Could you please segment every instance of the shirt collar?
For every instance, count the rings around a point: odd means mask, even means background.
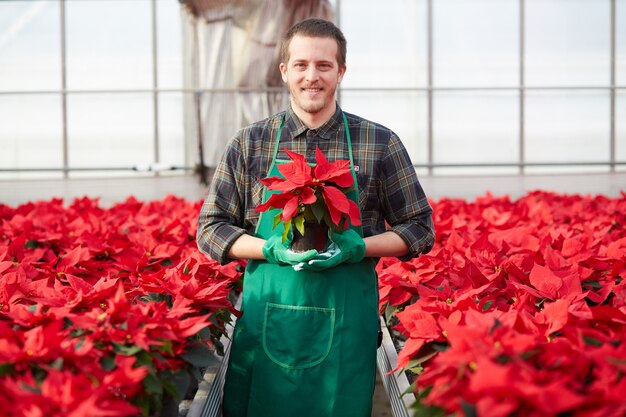
[[[285,115],[284,134],[292,138],[296,138],[302,135],[306,136],[306,132],[309,130],[315,130],[315,136],[324,139],[331,139],[335,137],[337,131],[342,125],[342,120],[341,116],[342,112],[341,108],[337,104],[335,112],[328,121],[318,128],[314,129],[309,129],[298,117],[293,110],[290,102],[287,107]]]

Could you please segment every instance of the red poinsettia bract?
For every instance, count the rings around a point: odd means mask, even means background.
[[[418,409],[432,407],[442,415],[535,416],[626,416],[626,377],[626,193],[617,198],[565,195],[538,191],[527,194],[516,201],[488,194],[471,202],[449,199],[432,202],[437,236],[436,246],[430,253],[407,262],[388,257],[379,262],[380,310],[385,313],[402,344],[397,366],[407,369],[415,380]]]
[[[319,148],[316,148],[316,166],[309,166],[304,156],[286,149],[284,150],[293,162],[278,165],[278,169],[283,177],[274,176],[259,180],[270,190],[275,191],[266,202],[259,205],[254,210],[258,212],[263,212],[272,208],[281,209],[280,220],[289,226],[292,221],[304,215],[306,206],[312,207],[312,213],[319,222],[325,221],[329,226],[339,226],[343,220],[348,228],[347,220],[353,225],[361,225],[359,209],[355,202],[346,197],[345,191],[354,185],[354,180],[350,168],[350,160],[340,160],[330,163]]]
[[[144,203],[131,198],[108,209],[100,207],[97,200],[85,198],[74,200],[67,208],[60,199],[30,203],[13,208],[0,204],[0,416],[128,416],[156,414],[165,388],[172,392],[171,380],[191,377],[220,347],[219,340],[231,315],[236,312],[229,299],[241,276],[241,262],[222,266],[200,254],[195,243],[197,215],[201,202],[190,203],[175,197]]]

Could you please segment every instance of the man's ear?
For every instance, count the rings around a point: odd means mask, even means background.
[[[343,79],[344,76],[347,69],[346,65],[344,65],[339,69],[338,78],[338,83],[340,83]]]
[[[281,62],[279,65],[279,69],[281,73],[282,80],[286,83],[287,81],[287,77],[286,72],[287,74],[287,68],[286,64]]]

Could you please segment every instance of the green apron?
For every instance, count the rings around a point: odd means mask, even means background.
[[[356,264],[345,264],[320,272],[296,271],[291,267],[250,260],[246,268],[241,310],[243,314],[236,322],[224,390],[223,417],[370,417],[375,382],[378,323],[377,301],[378,295],[374,261],[369,257]],[[282,223],[272,230],[276,209],[261,213],[255,235],[267,239],[273,234],[282,232]],[[276,138],[273,160],[267,176],[279,175],[276,158],[282,127],[282,123]],[[351,141],[345,116],[344,123],[353,176],[354,172]],[[358,204],[358,189],[348,196]],[[271,192],[265,189],[264,202]],[[353,229],[362,235],[361,227]]]

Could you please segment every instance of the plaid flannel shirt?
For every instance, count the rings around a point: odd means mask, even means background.
[[[258,179],[266,177],[271,164],[276,135],[283,117],[284,121],[277,158],[288,161],[284,148],[305,155],[309,162],[315,162],[315,151],[318,146],[329,161],[349,158],[341,109],[337,106],[335,114],[323,125],[316,129],[308,129],[289,106],[287,110],[243,128],[231,139],[220,162],[215,170],[207,196],[200,212],[197,234],[198,247],[205,254],[222,264],[229,262],[228,253],[235,240],[244,233],[253,234],[260,215],[253,210],[262,200],[264,188]],[[365,237],[391,230],[399,235],[409,247],[409,254],[402,258],[407,260],[429,251],[434,243],[434,231],[431,208],[420,184],[407,152],[397,135],[387,128],[346,112],[353,150],[353,155],[358,185],[363,231]]]

